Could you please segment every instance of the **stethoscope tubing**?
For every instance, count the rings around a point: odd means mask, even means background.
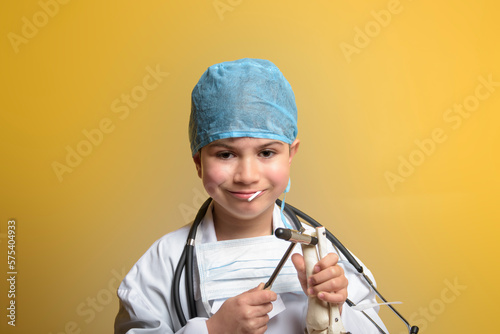
[[[172,288],[172,294],[175,310],[180,323],[181,323],[182,327],[186,325],[187,322],[182,307],[180,297],[180,282],[183,269],[186,269],[185,276],[185,280],[187,299],[188,309],[190,318],[193,318],[197,316],[196,306],[194,296],[193,282],[194,264],[193,257],[194,243],[198,227],[206,213],[211,202],[212,198],[209,197],[203,204],[197,214],[189,231],[187,240],[175,271],[174,274]]]

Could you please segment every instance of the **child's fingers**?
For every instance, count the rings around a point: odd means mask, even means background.
[[[347,289],[347,284],[348,284],[347,280],[344,275],[333,279],[330,279],[326,281],[319,284],[312,285],[309,285],[308,294],[311,295],[316,295],[321,292],[339,292]]]
[[[249,305],[255,306],[264,304],[269,303],[277,299],[277,294],[270,290],[263,290],[265,283],[260,283],[258,286],[242,294],[245,302]]]
[[[263,290],[263,289],[265,285],[265,283],[258,283],[260,284],[256,287],[249,290],[247,291],[249,292],[261,290]]]
[[[343,268],[337,265],[335,266],[328,267],[325,269],[320,271],[315,273],[315,274],[310,276],[308,281],[309,285],[315,285],[323,283],[335,278],[342,277],[344,276],[344,272]]]
[[[299,276],[302,272],[305,276],[305,262],[303,256],[297,253],[295,254],[293,254],[291,258],[292,260],[292,262],[296,270],[299,274]]]
[[[316,273],[329,267],[331,267],[337,265],[339,258],[337,254],[333,253],[329,253],[316,264],[314,268],[314,273]]]
[[[307,289],[307,278],[305,268],[305,263],[304,259],[302,255],[296,253],[292,255],[292,263],[293,263],[298,275],[298,277],[304,291]]]
[[[339,304],[343,304],[346,301],[347,297],[347,291],[342,291],[338,293],[326,292],[320,292],[317,296],[319,299],[329,303]]]

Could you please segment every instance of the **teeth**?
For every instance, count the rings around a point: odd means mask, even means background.
[[[258,191],[255,193],[249,198],[248,199],[249,203],[251,201],[263,191]]]

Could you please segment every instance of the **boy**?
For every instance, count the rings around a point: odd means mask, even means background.
[[[293,265],[288,263],[281,272],[271,290],[264,290],[261,282],[265,282],[288,246],[286,242],[277,239],[272,235],[275,229],[289,223],[275,203],[276,199],[289,188],[289,174],[291,162],[298,150],[300,142],[297,138],[297,113],[293,91],[277,67],[269,61],[256,59],[243,59],[214,65],[208,68],[193,90],[189,134],[193,159],[198,173],[208,194],[213,199],[202,221],[195,239],[195,268],[199,270],[193,275],[197,316],[182,324],[174,306],[172,295],[172,280],[188,235],[189,225],[168,234],[153,244],[127,275],[118,289],[120,309],[115,322],[115,333],[211,333],[304,333],[308,294],[331,303],[339,304],[344,325],[348,331],[355,333],[379,333],[364,315],[343,305],[349,291],[349,297],[355,304],[376,302],[374,295],[355,274],[354,270],[338,264],[338,256],[333,251],[316,264],[313,275],[306,280],[304,261],[298,247],[292,258]],[[185,282],[182,278],[180,290],[182,307],[186,310]],[[368,309],[368,313],[383,327],[374,309]]]

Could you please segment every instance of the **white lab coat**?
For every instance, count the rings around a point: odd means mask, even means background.
[[[206,323],[208,316],[201,300],[198,285],[198,277],[194,277],[195,295],[198,317],[190,320],[185,326],[181,327],[175,312],[171,290],[174,272],[185,244],[190,226],[187,225],[158,239],[132,268],[118,288],[118,295],[120,302],[120,307],[115,322],[115,334],[164,334],[168,333],[199,334],[208,334]],[[302,293],[283,293],[279,295],[287,308],[269,321],[267,333],[272,334],[303,334],[305,326],[305,316],[307,309],[307,297]],[[356,273],[355,269],[348,266],[343,266],[348,282],[348,296],[355,304],[375,303],[375,297],[373,293]],[[342,315],[342,319],[345,329],[354,334],[379,333],[375,326],[360,312],[351,309],[348,305],[344,303]],[[198,231],[202,238],[196,237],[203,243],[217,241],[210,207]],[[184,276],[181,276],[180,296],[183,309],[187,311],[187,304],[185,291]],[[275,206],[273,214],[274,229],[284,226],[281,221],[279,207]],[[384,330],[386,329],[377,314],[378,308],[365,310]],[[366,274],[374,281],[373,277],[369,270],[364,267]]]

